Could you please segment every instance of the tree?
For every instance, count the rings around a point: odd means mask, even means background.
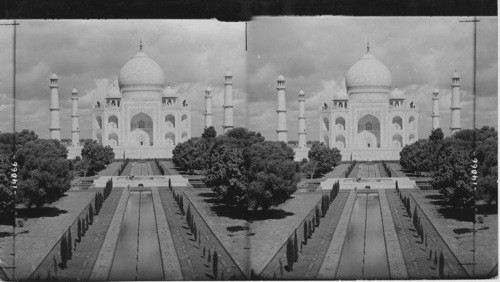
[[[282,142],[276,142],[266,141],[260,134],[241,128],[236,128],[224,134],[215,138],[208,153],[207,162],[207,170],[205,182],[215,193],[220,200],[227,205],[239,208],[245,211],[251,208],[255,211],[261,208],[264,212],[271,206],[280,204],[287,200],[292,193],[296,191],[296,185],[299,180],[296,170],[296,165],[293,161],[294,154],[292,149]]]
[[[318,206],[316,206],[315,209],[315,226],[318,227],[320,223],[320,214]]]
[[[112,162],[115,156],[113,150],[110,146],[103,146],[95,140],[89,141],[85,143],[81,151],[82,160],[85,160],[89,162],[88,169],[88,174],[94,174],[102,170],[109,164]]]
[[[314,175],[315,175],[317,170],[318,164],[315,160],[311,159],[310,160],[306,162],[301,164],[301,171],[307,175],[308,175],[310,179],[313,179]]]
[[[66,263],[68,259],[68,247],[67,242],[66,235],[63,235],[60,242],[60,250],[61,262],[61,266],[63,269],[66,268]]]
[[[330,148],[326,145],[322,143],[315,143],[311,148],[308,154],[309,159],[316,161],[316,174],[323,174],[328,172],[332,170],[336,166],[340,163],[342,157],[339,150],[336,148]]]
[[[216,280],[218,276],[218,254],[216,250],[215,249],[213,256],[213,275]]]
[[[312,223],[310,219],[308,222],[308,238],[311,238],[312,236]]]
[[[248,171],[248,178],[249,184],[247,192],[247,196],[251,207],[255,210],[260,207],[265,211],[271,206],[278,205],[286,201],[297,189],[297,184],[300,179],[295,169],[294,154],[293,150],[283,142],[263,141],[252,145],[248,152],[248,158],[250,165]]]
[[[80,218],[78,218],[77,229],[78,242],[82,241],[81,240],[82,232],[82,226]]]
[[[206,150],[203,138],[196,137],[198,138],[192,138],[185,142],[179,144],[174,148],[172,162],[177,166],[192,174],[196,170],[200,170],[204,168],[206,164]]]
[[[293,242],[291,238],[288,238],[286,248],[286,255],[288,271],[292,271],[293,269],[294,257],[294,253]]]
[[[14,171],[11,171],[10,163],[7,156],[3,155],[0,155],[0,216],[5,213],[5,220],[0,219],[0,225],[3,223],[7,225],[12,225],[11,219],[13,219],[13,213],[15,206],[15,200],[13,190],[11,187],[11,181],[13,180],[11,176]]]
[[[450,204],[456,207],[470,208],[473,203],[473,188],[471,184],[471,172],[470,174],[471,157],[466,147],[451,139],[445,140],[437,153],[435,170],[433,176],[432,184],[435,189],[439,189],[440,192]]]
[[[93,220],[94,214],[92,205],[89,205],[89,222],[91,226],[93,224]]]
[[[217,133],[214,127],[212,126],[209,127],[204,129],[204,133],[203,131],[201,138],[206,140],[210,140],[214,139],[217,135]]]
[[[69,165],[70,161],[66,159],[67,155],[67,149],[56,140],[49,140],[35,139],[16,147],[16,159],[19,167],[18,180],[18,192],[19,198],[24,205],[30,208],[34,205],[38,208],[56,201],[70,188],[71,175],[69,169]]]
[[[294,235],[294,261],[297,262],[299,257],[299,254],[298,249],[299,249],[298,245],[297,230],[295,230]]]
[[[71,232],[71,228],[69,228],[68,231],[68,241],[67,243],[68,247],[67,249],[68,253],[67,255],[69,261],[72,257],[72,245],[73,247]]]
[[[428,139],[435,142],[439,142],[443,140],[444,136],[444,134],[441,128],[437,128],[432,130],[430,135]]]
[[[444,256],[442,252],[440,253],[439,262],[439,276],[442,280],[444,277]]]
[[[309,235],[308,231],[308,228],[307,221],[304,221],[303,226],[303,230],[304,244],[307,245],[308,233]]]

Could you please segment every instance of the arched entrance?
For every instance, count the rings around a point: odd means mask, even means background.
[[[151,117],[145,113],[141,112],[133,116],[130,122],[131,140],[132,144],[138,146],[153,146],[153,121]]]
[[[380,122],[378,118],[370,114],[367,114],[359,119],[358,124],[358,129],[357,144],[362,147],[371,148],[375,148],[380,147]]]

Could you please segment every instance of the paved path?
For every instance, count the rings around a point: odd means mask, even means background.
[[[73,244],[73,254],[72,259],[67,262],[67,268],[63,270],[57,267],[57,263],[60,262],[60,243],[58,242],[30,278],[34,280],[39,277],[45,279],[50,271],[50,275],[60,280],[88,280],[92,269],[105,237],[121,195],[122,190],[113,190],[105,202],[104,202],[99,215],[94,217],[94,221],[86,232],[85,236],[82,235],[81,242],[77,243],[76,248]],[[73,224],[71,228],[73,242],[77,240],[77,224]],[[57,262],[54,268],[54,257]],[[87,212],[86,210],[84,215],[79,216],[83,218]]]
[[[225,279],[247,279],[231,257],[225,250],[214,234],[202,218],[196,209],[191,206],[191,210],[194,216],[197,228],[201,234],[201,244],[195,242],[186,223],[185,216],[182,216],[176,203],[175,202],[169,189],[165,187],[158,190],[168,224],[169,225],[183,277],[186,280],[205,280],[212,279],[212,267],[211,263],[207,262],[208,251],[217,250],[220,259],[219,264],[219,272],[223,272]],[[185,211],[187,211],[188,198],[184,196]],[[182,193],[182,189],[176,189],[176,193]],[[241,252],[247,252],[244,248],[240,246]],[[203,249],[206,248],[206,256],[203,256]]]
[[[354,192],[355,191],[351,191],[348,198],[344,208],[332,240],[328,248],[327,253],[318,273],[317,279],[326,280],[336,279],[335,278],[340,261],[340,259],[348,228],[356,196]]]
[[[452,278],[468,278],[467,274],[427,217],[425,215],[420,208],[417,208],[420,219],[421,218],[425,232],[428,237],[428,247],[425,247],[415,230],[411,219],[406,212],[397,192],[393,191],[386,191],[386,193],[398,236],[408,272],[409,279],[434,279],[439,278],[437,267],[434,265],[433,260],[429,260],[429,251],[437,252],[438,257],[441,251],[445,258],[445,276]],[[415,206],[415,202],[411,199],[411,210],[413,213]],[[410,191],[404,191],[403,194],[409,197]]]
[[[163,267],[163,271],[165,275],[164,279],[168,281],[173,280],[182,280],[183,278],[181,269],[180,265],[175,248],[169,226],[157,187],[152,187],[151,190],[153,199],[153,203],[155,212],[158,235],[162,259]]]
[[[108,230],[105,237],[104,242],[100,251],[96,262],[93,268],[90,276],[90,280],[107,280],[110,272],[118,240],[128,198],[130,192],[126,189],[124,189],[122,194]]]
[[[332,202],[328,211],[325,217],[321,219],[319,227],[316,227],[315,232],[305,245],[304,243],[303,222],[297,227],[297,236],[300,247],[299,257],[298,261],[294,264],[292,272],[284,271],[281,277],[280,265],[279,261],[281,260],[282,264],[286,266],[286,240],[283,244],[281,248],[264,270],[259,277],[261,279],[276,279],[293,280],[297,279],[310,280],[316,279],[319,270],[327,252],[330,243],[337,229],[337,225],[340,219],[349,194],[348,192],[340,192],[336,199]],[[314,207],[304,220],[309,221],[315,212]]]
[[[97,176],[97,177],[106,176],[110,176],[117,175],[117,172],[120,167],[123,163],[124,162],[112,162],[103,170],[98,173]]]
[[[72,191],[66,192],[66,196],[51,205],[47,205],[47,208],[54,210],[45,216],[41,216],[36,218],[30,218],[24,222],[24,227],[20,228],[16,228],[16,243],[15,247],[16,255],[16,278],[20,280],[25,280],[32,274],[56,244],[82,211],[94,197],[94,191]],[[12,266],[12,236],[0,238],[0,259],[8,265]],[[5,232],[11,233],[13,228],[1,225],[0,228],[0,233]]]
[[[412,191],[413,199],[417,201],[427,217],[431,219],[434,227],[439,233],[448,246],[462,263],[465,264],[465,268],[471,276],[472,275],[473,249],[472,223],[467,221],[457,219],[450,215],[446,215],[447,206],[440,204],[434,202],[440,202],[440,195],[438,191]],[[476,225],[476,273],[476,278],[485,278],[498,262],[498,214],[493,214],[483,218],[483,224],[478,222]]]
[[[399,241],[397,233],[395,229],[394,223],[387,199],[386,191],[380,188],[379,193],[379,197],[384,230],[384,234],[387,252],[390,276],[391,279],[396,279],[400,280],[404,279],[408,279],[408,274],[406,268],[405,262]]]

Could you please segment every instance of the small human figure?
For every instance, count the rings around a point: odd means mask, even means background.
[[[357,195],[357,187],[355,185],[354,191]]]

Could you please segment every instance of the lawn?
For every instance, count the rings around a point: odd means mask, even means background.
[[[252,218],[247,214],[243,214],[218,203],[210,189],[206,188],[199,189],[188,189],[184,191],[189,197],[219,240],[243,271],[249,276],[252,268],[256,274],[260,273],[280,249],[285,241],[321,198],[321,193],[296,193],[284,204],[269,209],[265,216],[260,213]]]
[[[23,227],[16,228],[16,279],[27,279],[51,250],[63,234],[92,199],[96,191],[69,191],[60,200],[37,211],[33,210],[32,211],[22,208],[18,210],[20,217],[27,219],[23,223]],[[13,228],[1,225],[0,228],[0,259],[7,265],[12,265],[12,236],[9,236]]]
[[[460,211],[446,205],[438,191],[431,190],[427,191],[418,190],[411,193],[418,202],[432,222],[434,226],[442,236],[444,240],[466,269],[472,276],[473,248],[473,240],[472,223],[466,220],[460,216]],[[476,277],[484,277],[488,275],[498,262],[498,215],[495,208],[495,213],[491,214],[486,211],[481,214],[484,209],[480,206],[479,211],[479,215],[482,219],[483,223],[478,222],[476,225]]]

